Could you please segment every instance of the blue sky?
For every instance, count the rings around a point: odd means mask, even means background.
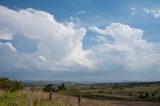
[[[0,3],[0,58],[0,75],[16,79],[32,79],[37,80],[41,79],[48,80],[77,80],[100,81],[111,80],[115,81],[126,80],[142,80],[146,81],[159,80],[160,70],[160,66],[159,62],[160,56],[160,49],[158,48],[160,45],[160,11],[159,0],[118,0],[120,1],[112,0],[65,0],[50,0],[46,1],[40,0],[23,0],[19,1],[15,0],[1,0]]]

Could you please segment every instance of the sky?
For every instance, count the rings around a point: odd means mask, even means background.
[[[133,81],[159,81],[160,79],[160,37],[160,0],[0,0],[0,77],[8,77],[12,79],[23,80],[55,80],[78,81]]]

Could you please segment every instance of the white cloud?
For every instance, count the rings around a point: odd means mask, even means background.
[[[0,39],[7,40],[11,40],[13,35],[12,34],[7,27],[0,27]]]
[[[53,15],[43,11],[31,9],[31,8],[27,9],[15,10],[9,9],[3,6],[0,6],[0,26],[8,30],[1,30],[2,34],[9,33],[11,35],[0,35],[2,39],[12,39],[15,33],[20,33],[29,38],[37,41],[37,46],[38,50],[33,53],[18,53],[11,43],[0,43],[0,62],[0,66],[4,68],[4,63],[9,65],[5,67],[15,67],[19,69],[30,69],[45,70],[60,71],[69,70],[71,71],[84,69],[83,70],[105,71],[122,70],[129,71],[127,70],[135,71],[156,70],[160,69],[160,64],[159,62],[160,58],[160,54],[158,49],[157,51],[158,46],[153,43],[148,42],[144,39],[142,39],[143,34],[143,30],[135,28],[130,27],[129,25],[125,25],[120,23],[113,23],[107,26],[103,29],[94,26],[87,28],[91,31],[97,32],[99,35],[95,36],[99,43],[93,47],[84,50],[82,41],[86,33],[86,29],[82,27],[75,26],[74,22],[71,22],[64,25],[64,24],[55,20]],[[108,42],[106,38],[107,36],[111,36],[113,39],[112,43]]]
[[[160,58],[160,54],[155,51],[154,48],[154,44],[152,43],[147,42],[146,40],[142,39],[143,34],[143,30],[134,28],[131,28],[130,26],[118,23],[112,23],[112,24],[106,27],[104,28],[106,29],[101,29],[95,26],[94,27],[90,27],[89,29],[103,35],[104,36],[110,36],[114,39],[113,43],[104,42],[104,41],[98,45],[92,48],[91,51],[90,58],[96,58],[93,60],[97,60],[98,64],[96,65],[98,68],[109,70],[116,70],[120,69],[121,70],[142,71],[154,69],[154,70],[158,70],[157,66],[160,66],[160,65],[158,62],[158,61]],[[116,69],[114,68],[117,67]]]
[[[77,24],[81,24],[81,22],[78,18],[74,17],[71,16],[70,19],[71,21]]]
[[[85,14],[87,12],[85,11],[81,11],[77,12],[77,14]]]
[[[16,64],[17,60],[18,59],[16,50],[11,43],[7,42],[8,43],[1,43],[0,41],[0,67],[1,71],[5,71],[9,70],[7,71],[14,69],[15,69]]]
[[[131,8],[131,10],[136,11],[136,9],[135,8]]]
[[[95,26],[91,26],[93,27],[89,27],[88,29],[95,32],[102,34],[105,34],[104,30],[100,29]]]
[[[0,48],[2,49],[6,49],[8,52],[8,50],[14,52],[16,52],[16,50],[11,43],[7,42],[8,43],[1,43],[0,41]]]
[[[136,15],[136,9],[135,8],[131,8],[131,15],[134,15],[132,16]]]
[[[19,33],[31,39],[37,40],[38,41],[37,45],[38,51],[33,54],[27,54],[27,58],[26,58],[24,58],[24,62],[28,57],[32,62],[32,58],[38,59],[36,57],[41,55],[45,57],[45,60],[49,60],[50,64],[55,64],[55,61],[65,61],[65,65],[67,62],[71,62],[78,64],[83,64],[84,66],[88,66],[88,61],[86,57],[85,58],[86,53],[82,48],[82,43],[81,41],[85,35],[87,29],[83,28],[79,28],[75,27],[73,22],[69,23],[65,25],[61,23],[56,21],[54,18],[54,16],[46,12],[39,10],[35,10],[30,8],[26,9],[15,10],[9,9],[3,6],[0,6],[0,19],[1,27],[4,27],[8,29],[13,34]],[[53,65],[49,66],[52,67],[52,66]]]
[[[47,59],[43,56],[39,56],[38,59],[39,61],[43,61],[42,62],[46,60]]]
[[[137,42],[135,41],[140,41],[143,34],[143,31],[139,29],[131,28],[130,26],[121,24],[119,23],[112,23],[111,25],[106,27],[104,30],[99,28],[95,26],[89,28],[90,30],[106,36],[109,35],[113,36],[112,37],[115,41],[115,43],[117,43],[121,45],[124,43],[125,46],[126,43],[131,44]]]
[[[143,8],[143,10],[147,13],[152,15],[156,18],[160,17],[160,9],[153,9]]]

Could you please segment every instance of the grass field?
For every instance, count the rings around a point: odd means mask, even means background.
[[[31,91],[24,91],[20,92],[16,92],[12,93],[6,92],[1,92],[0,95],[0,106],[77,106],[77,99],[76,97],[68,96],[63,95],[55,93],[54,95],[53,93],[52,101],[49,101],[48,97],[48,93],[46,93],[42,91],[36,91],[32,93]],[[101,101],[88,99],[82,99],[81,105],[84,106],[120,106],[122,105],[117,105],[108,101],[109,102],[105,101]]]
[[[121,88],[113,89],[110,87],[105,88],[101,89],[100,88],[88,89],[82,89],[78,90],[83,94],[86,94],[86,92],[89,96],[89,94],[93,96],[94,97],[99,97],[103,99],[108,99],[106,100],[110,99],[113,100],[113,99],[117,100],[130,101],[149,101],[160,102],[160,85],[151,85],[147,86],[139,86],[129,87],[125,87]]]
[[[77,97],[64,95],[56,93],[54,93],[52,97],[52,101],[49,101],[49,93],[46,93],[42,91],[34,91],[33,93],[30,91],[22,91],[20,92],[16,92],[12,93],[8,92],[1,92],[0,95],[0,106],[77,106]],[[116,99],[110,100],[112,99],[106,100],[98,100],[92,99],[82,98],[81,102],[81,106],[129,106],[159,106],[159,102],[155,102],[133,101],[129,101],[115,100]]]
[[[0,91],[0,106],[77,106],[78,104],[78,96],[80,93],[82,98],[81,101],[81,106],[160,106],[160,86],[159,84],[151,85],[153,84],[150,85],[144,85],[128,87],[121,87],[114,89],[110,86],[106,86],[88,85],[79,85],[67,86],[67,90],[63,90],[58,92],[54,92],[52,96],[52,100],[50,102],[49,97],[49,92],[43,92],[41,88],[35,89],[37,88],[34,88],[34,92],[31,92],[30,86],[21,91],[12,93],[10,92]],[[143,98],[139,96],[143,91]],[[147,97],[146,95],[147,92]]]

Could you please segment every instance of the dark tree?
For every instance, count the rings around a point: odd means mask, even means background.
[[[59,87],[58,85],[58,89],[61,90],[66,90],[65,84],[63,82]]]
[[[48,85],[43,88],[43,91],[48,92],[51,90],[53,85],[51,84]]]

